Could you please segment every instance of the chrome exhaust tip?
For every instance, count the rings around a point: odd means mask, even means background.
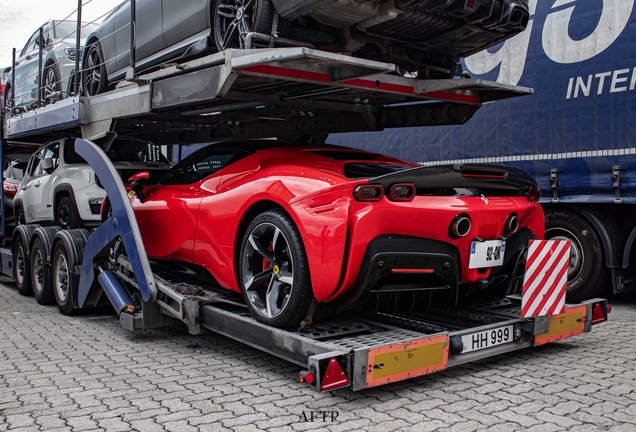
[[[519,228],[519,219],[517,215],[513,213],[508,218],[505,223],[504,230],[505,235],[513,234],[517,232]]]
[[[463,215],[459,215],[453,219],[450,224],[448,232],[450,237],[455,238],[463,237],[467,235],[470,231],[472,224],[469,218]]]

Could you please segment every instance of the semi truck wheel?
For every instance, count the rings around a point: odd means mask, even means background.
[[[22,236],[17,236],[12,247],[12,258],[14,273],[14,277],[18,292],[24,296],[32,295],[33,291],[31,281],[31,274],[27,258],[25,245]]]
[[[36,299],[39,304],[47,305],[53,303],[52,277],[51,272],[51,268],[46,261],[45,258],[47,254],[43,247],[40,238],[36,238],[31,249],[31,265],[30,267],[33,292]]]
[[[73,306],[73,297],[79,284],[79,276],[75,274],[74,268],[77,264],[73,258],[69,254],[64,242],[60,241],[55,244],[52,260],[53,266],[52,270],[53,282],[53,293],[60,312],[64,315],[70,316],[76,312]]]
[[[603,245],[592,224],[576,213],[563,209],[552,209],[545,212],[546,229],[545,234],[545,239],[564,240],[569,240],[571,245],[566,300],[574,303],[597,296],[602,292],[607,281],[607,271],[604,260]]]

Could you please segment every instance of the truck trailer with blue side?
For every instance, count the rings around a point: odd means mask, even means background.
[[[566,238],[572,242],[568,292],[572,301],[593,296],[610,286],[618,293],[636,289],[632,265],[634,258],[633,244],[636,237],[636,29],[635,0],[530,0],[531,19],[526,31],[496,47],[467,58],[461,65],[472,77],[534,88],[534,95],[485,105],[465,125],[394,129],[381,132],[332,135],[329,142],[378,152],[424,164],[478,162],[510,164],[531,172],[539,182],[546,216],[546,238]]]

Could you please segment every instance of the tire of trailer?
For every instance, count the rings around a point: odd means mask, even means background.
[[[298,229],[289,215],[279,208],[259,214],[250,224],[242,240],[239,263],[239,283],[247,305],[256,320],[277,327],[297,327],[306,316],[313,297],[308,262],[305,249]]]
[[[80,228],[80,218],[77,211],[76,207],[70,197],[64,196],[60,201],[57,207],[56,214],[56,223],[64,229],[73,229]]]
[[[63,315],[72,316],[76,311],[73,306],[73,297],[79,284],[79,278],[73,270],[75,262],[69,253],[67,247],[63,241],[59,241],[55,243],[52,258],[53,293],[59,310]]]
[[[247,33],[254,32],[269,35],[271,31],[274,9],[271,0],[216,0],[214,4],[212,23],[212,28],[213,36],[217,49],[220,51],[230,48],[245,48],[245,37]],[[230,38],[226,40],[228,34],[227,29],[231,27],[229,34]],[[249,2],[254,2],[250,9]],[[239,23],[246,27],[240,28]]]
[[[591,223],[577,213],[562,209],[550,209],[545,212],[546,229],[545,234],[545,239],[569,240],[571,244],[570,255],[570,266],[568,270],[568,279],[566,300],[573,303],[595,297],[603,291],[607,282],[607,269],[604,263],[604,248],[599,236]]]
[[[34,295],[38,303],[43,305],[47,305],[53,303],[52,274],[51,266],[47,263],[46,258],[48,255],[42,240],[38,237],[36,237],[31,248],[31,255],[30,266],[32,286]]]
[[[99,41],[95,40],[88,45],[85,50],[86,53],[83,60],[83,69],[81,75],[82,79],[81,84],[83,94],[87,96],[94,96],[104,92],[108,87],[108,81],[103,52]]]
[[[13,241],[12,250],[12,258],[14,273],[14,277],[17,289],[20,294],[24,296],[28,296],[33,294],[33,290],[31,282],[31,273],[29,263],[26,252],[26,245],[25,240],[22,235],[17,235]]]

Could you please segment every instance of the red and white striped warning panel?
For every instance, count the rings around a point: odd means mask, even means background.
[[[567,273],[570,256],[570,242],[566,240],[531,240],[529,246],[522,295],[522,318],[558,314],[564,311],[567,280]]]

